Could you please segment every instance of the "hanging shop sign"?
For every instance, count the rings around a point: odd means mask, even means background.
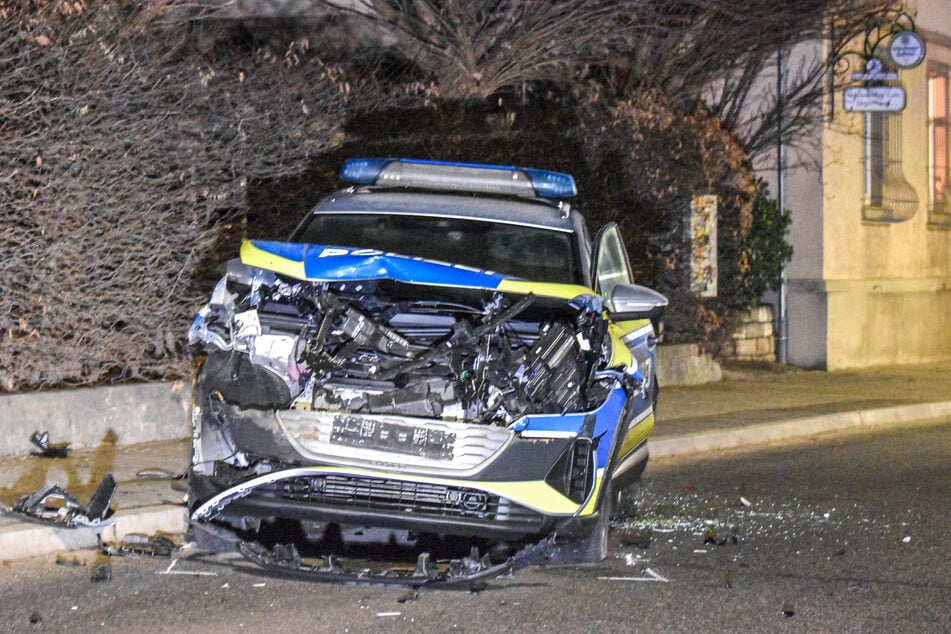
[[[898,74],[894,72],[885,72],[881,61],[874,58],[866,61],[865,71],[860,73],[853,73],[852,76],[853,81],[893,81],[898,79]]]
[[[915,31],[903,30],[894,35],[889,42],[886,49],[889,61],[896,67],[903,70],[914,68],[921,64],[926,54],[926,48],[924,40]]]
[[[898,112],[904,109],[906,102],[906,95],[904,89],[899,86],[882,86],[878,87],[851,87],[845,89],[843,105],[846,111],[851,112]]]
[[[851,80],[862,84],[845,88],[843,95],[843,108],[849,112],[898,112],[904,110],[906,103],[906,92],[899,83],[899,71],[914,68],[921,64],[926,54],[925,42],[916,31],[913,16],[901,7],[872,16],[866,31],[862,51],[846,51],[839,60],[844,62],[845,72],[852,68],[852,59],[858,58],[864,61],[864,72],[851,72]]]

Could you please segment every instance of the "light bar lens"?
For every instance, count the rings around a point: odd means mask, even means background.
[[[573,196],[577,194],[576,185],[573,178],[570,174],[529,168],[521,168],[529,177],[538,196],[543,197],[554,197],[559,198]]]
[[[375,159],[348,159],[343,165],[339,174],[341,180],[367,185],[373,185],[379,176],[382,169],[389,163],[395,160],[391,158],[379,158]]]
[[[543,170],[494,165],[386,158],[382,159],[351,159],[345,162],[340,173],[340,179],[367,185],[414,187],[425,189],[505,194],[527,197],[540,197],[561,198],[577,194],[573,177],[568,174]]]

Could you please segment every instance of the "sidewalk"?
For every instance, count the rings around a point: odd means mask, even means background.
[[[789,441],[826,432],[866,428],[897,426],[929,421],[951,421],[951,362],[828,373],[783,366],[743,366],[725,367],[723,381],[695,386],[661,388],[657,411],[657,426],[650,442],[652,457],[672,456]]]
[[[951,362],[946,363],[830,373],[785,367],[727,366],[722,382],[697,386],[661,388],[656,427],[650,442],[651,458],[658,459],[799,440],[825,432],[894,427],[926,422],[937,423],[951,422]],[[0,502],[9,505],[20,495],[36,491],[47,482],[55,482],[85,503],[106,471],[114,473],[120,483],[113,505],[117,510],[117,523],[104,531],[91,529],[55,529],[0,515],[0,561],[25,558],[76,548],[95,548],[98,532],[106,542],[120,539],[129,532],[152,533],[157,530],[182,533],[186,525],[181,491],[173,489],[169,480],[137,478],[136,473],[147,468],[158,468],[175,474],[184,472],[188,464],[189,442],[185,439],[124,446],[103,445],[95,449],[71,452],[68,459],[50,459],[27,456],[0,458]]]

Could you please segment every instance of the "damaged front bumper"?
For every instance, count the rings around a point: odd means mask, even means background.
[[[330,582],[354,584],[393,585],[434,588],[478,588],[485,582],[528,566],[542,564],[557,558],[558,548],[555,535],[550,535],[536,543],[529,544],[500,562],[494,562],[488,553],[480,555],[478,547],[473,547],[466,556],[435,561],[429,552],[419,553],[413,563],[389,563],[349,560],[334,555],[312,558],[302,556],[294,544],[277,544],[270,548],[254,541],[240,539],[230,533],[212,525],[202,524],[195,528],[213,537],[232,543],[236,551],[267,574],[313,582]]]
[[[522,539],[554,532],[568,532],[597,512],[595,501],[609,459],[617,422],[628,401],[626,389],[618,383],[597,410],[563,415],[530,415],[506,428],[424,421],[410,427],[406,418],[338,414],[336,426],[321,412],[267,412],[229,408],[225,419],[240,446],[252,436],[270,460],[241,468],[219,462],[211,474],[189,473],[193,522],[221,521],[241,529],[276,516],[288,519],[500,539]],[[383,448],[381,437],[401,436],[410,440]]]

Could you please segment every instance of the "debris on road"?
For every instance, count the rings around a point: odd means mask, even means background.
[[[542,563],[549,560],[554,546],[554,540],[549,538],[537,544],[527,546],[501,563],[493,563],[488,554],[480,556],[478,549],[474,546],[468,556],[442,561],[433,561],[429,552],[419,553],[414,568],[403,565],[388,567],[365,567],[363,562],[341,562],[339,557],[303,558],[294,544],[277,544],[270,550],[258,542],[244,541],[237,543],[237,549],[246,559],[268,571],[288,577],[316,581],[330,581],[359,584],[400,585],[416,587],[478,587],[484,582],[525,566]]]
[[[69,442],[49,443],[49,435],[48,431],[40,432],[37,429],[29,438],[30,442],[40,450],[39,452],[33,451],[31,455],[50,458],[67,458],[70,444]]]
[[[624,546],[633,546],[644,549],[648,548],[651,542],[653,531],[650,527],[639,528],[631,527],[623,527],[617,531],[617,536],[620,542]]]
[[[90,577],[90,581],[94,583],[102,583],[110,581],[112,576],[112,571],[111,564],[107,563],[102,563],[95,568]]]
[[[217,576],[218,572],[206,571],[182,570],[174,569],[179,560],[177,559],[173,559],[165,570],[159,572],[156,574],[165,575],[182,575],[205,576]],[[221,588],[228,588],[228,583],[225,583]]]
[[[175,535],[162,531],[158,531],[150,536],[140,533],[128,533],[119,543],[100,542],[100,551],[109,556],[117,556],[140,555],[152,557],[170,557],[172,553],[182,548],[182,541]]]
[[[21,496],[10,507],[0,506],[0,513],[35,522],[69,528],[86,527],[99,528],[113,523],[110,506],[117,488],[117,481],[111,473],[107,473],[86,505],[82,505],[75,497],[56,484],[47,484],[34,493]]]
[[[715,526],[709,524],[703,535],[703,544],[721,546],[731,543],[735,545],[739,543],[739,538],[735,533],[731,531],[732,534],[725,536],[719,536],[715,527]]]
[[[397,598],[397,603],[403,604],[408,603],[414,602],[418,599],[419,595],[418,590],[412,589]]]
[[[58,554],[54,564],[66,567],[82,567],[86,566],[86,562],[80,561],[77,557],[67,558],[63,554]]]
[[[645,576],[637,577],[609,576],[601,576],[597,579],[604,581],[615,581],[638,582],[655,582],[668,583],[671,581],[649,568],[644,569]]]

